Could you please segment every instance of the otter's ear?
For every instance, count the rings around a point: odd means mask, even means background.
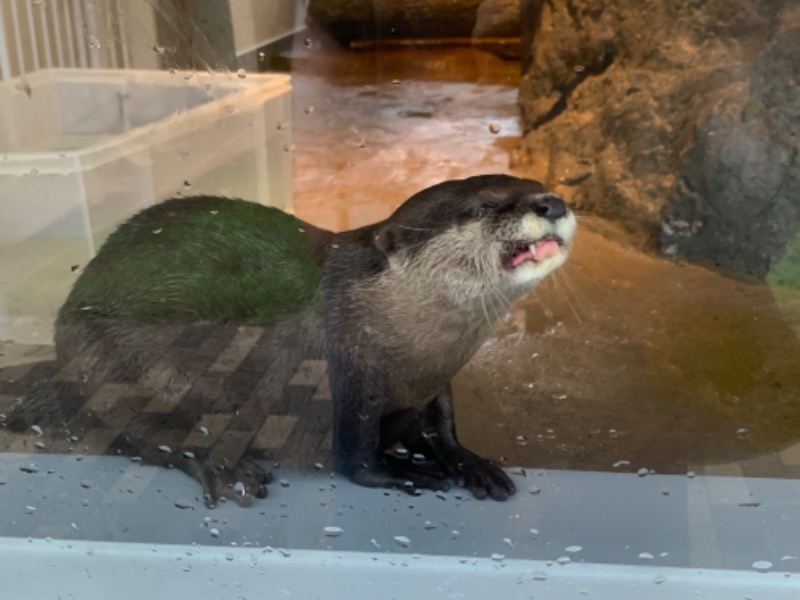
[[[374,241],[375,246],[385,255],[388,256],[395,252],[397,245],[397,234],[393,227],[389,226],[384,226],[375,234]]]

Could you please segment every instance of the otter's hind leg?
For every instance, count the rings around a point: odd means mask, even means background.
[[[59,358],[80,372],[80,380],[85,382],[85,397],[65,426],[81,438],[103,432],[101,437],[114,436],[106,452],[140,458],[145,465],[179,468],[202,485],[207,505],[213,506],[223,497],[245,506],[266,495],[266,485],[271,479],[269,472],[242,456],[246,445],[253,432],[239,427],[234,437],[221,430],[215,435],[199,434],[204,417],[214,415],[224,418],[236,413],[247,401],[248,389],[226,390],[226,373],[210,367],[237,335],[238,327],[203,323],[137,324],[113,319],[87,320],[70,323],[60,321],[57,336]],[[63,414],[61,398],[51,397],[52,407]],[[243,443],[228,444],[228,437]]]

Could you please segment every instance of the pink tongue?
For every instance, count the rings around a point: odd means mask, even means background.
[[[535,249],[534,259],[538,261],[555,255],[560,252],[559,244],[553,240],[547,240],[536,244]]]
[[[533,248],[533,251],[527,250],[516,256],[514,258],[511,266],[516,267],[525,262],[531,260],[538,262],[544,259],[557,254],[560,252],[559,244],[553,240],[546,240],[536,244]]]

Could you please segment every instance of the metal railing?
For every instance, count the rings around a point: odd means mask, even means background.
[[[130,60],[123,8],[121,0],[0,0],[0,80],[8,79],[44,68],[58,67],[69,68],[129,68]]]

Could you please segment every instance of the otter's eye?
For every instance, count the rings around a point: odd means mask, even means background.
[[[498,207],[496,203],[488,202],[490,203],[485,203],[480,206],[477,210],[476,214],[477,218],[483,218],[489,214]]]

